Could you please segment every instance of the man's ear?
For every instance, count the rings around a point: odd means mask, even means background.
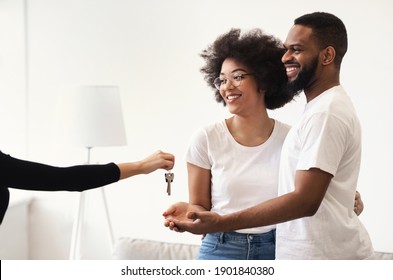
[[[333,46],[329,46],[322,50],[321,53],[322,59],[322,63],[323,65],[327,65],[333,63],[335,58],[336,53],[334,48]]]

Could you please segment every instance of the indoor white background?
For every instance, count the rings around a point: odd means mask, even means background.
[[[187,233],[179,234],[163,228],[162,212],[173,202],[187,199],[187,180],[184,155],[190,137],[197,128],[229,116],[224,107],[214,101],[212,90],[206,85],[199,70],[203,62],[198,54],[221,34],[235,27],[246,29],[259,27],[283,40],[296,17],[308,12],[323,11],[334,13],[345,22],[349,36],[349,49],[343,63],[341,81],[355,104],[363,127],[363,155],[359,186],[365,205],[361,219],[368,229],[376,250],[393,252],[393,227],[389,201],[393,198],[391,163],[393,135],[389,132],[393,118],[391,107],[391,47],[393,43],[393,3],[388,0],[319,1],[205,0],[143,0],[0,0],[0,150],[16,157],[62,166],[85,163],[87,151],[67,145],[67,139],[62,137],[57,116],[62,95],[81,85],[119,85],[129,145],[122,147],[94,148],[91,161],[100,163],[133,161],[141,159],[159,149],[175,154],[176,162],[172,196],[167,197],[164,171],[138,176],[106,187],[109,205],[115,236],[151,239],[172,242],[199,243],[201,238]],[[73,193],[34,193],[30,238],[30,259],[67,259],[72,225],[78,195]],[[84,258],[92,259],[111,258],[108,238],[99,191],[89,191],[88,208],[83,253]],[[303,110],[305,100],[301,97],[284,108],[271,112],[271,116],[290,124],[294,122]],[[13,192],[14,198],[22,192]]]

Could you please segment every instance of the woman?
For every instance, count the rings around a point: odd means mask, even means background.
[[[277,196],[279,162],[282,144],[290,127],[269,117],[266,109],[280,108],[294,97],[286,91],[287,76],[281,61],[283,50],[280,41],[256,29],[241,35],[240,29],[234,29],[221,36],[201,54],[207,63],[201,70],[206,80],[215,90],[216,100],[225,105],[233,116],[227,119],[208,126],[197,132],[193,137],[186,156],[189,180],[189,209],[214,211],[220,214],[226,214],[240,210]],[[241,230],[237,232],[223,232],[205,235],[197,259],[275,259],[275,226]],[[170,207],[163,216],[174,214]]]
[[[40,191],[82,191],[99,187],[139,174],[147,174],[159,169],[164,169],[169,170],[173,168],[174,162],[174,155],[158,151],[140,161],[117,164],[113,163],[98,165],[80,165],[68,167],[58,167],[46,165],[39,163],[17,159],[0,152],[0,225],[2,222],[8,206],[9,200],[9,188]]]

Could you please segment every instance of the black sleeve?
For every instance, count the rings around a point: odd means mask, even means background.
[[[0,152],[0,188],[7,187],[26,190],[53,191],[82,191],[103,186],[115,182],[119,180],[120,176],[120,171],[117,165],[112,163],[100,165],[79,165],[68,167],[58,167],[17,159]]]
[[[9,192],[8,188],[2,187],[0,185],[0,226],[2,222],[8,207],[9,201]]]

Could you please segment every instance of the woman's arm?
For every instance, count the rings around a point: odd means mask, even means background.
[[[0,186],[28,190],[51,191],[81,191],[106,185],[139,174],[148,174],[160,168],[165,169],[171,169],[174,164],[174,156],[170,154],[159,151],[140,161],[117,164],[111,163],[107,164],[85,165],[78,165],[66,167],[58,167],[14,158],[0,152]]]
[[[197,166],[187,162],[188,179],[189,197],[189,203],[192,205],[202,206],[204,210],[210,210],[212,205],[211,198],[211,172],[209,169],[205,169]]]
[[[148,174],[158,169],[164,169],[169,170],[173,168],[175,159],[173,155],[169,153],[165,153],[161,151],[158,151],[142,160],[134,162],[125,163],[117,164],[119,168],[120,172],[120,180],[125,179],[132,176],[140,174]]]

